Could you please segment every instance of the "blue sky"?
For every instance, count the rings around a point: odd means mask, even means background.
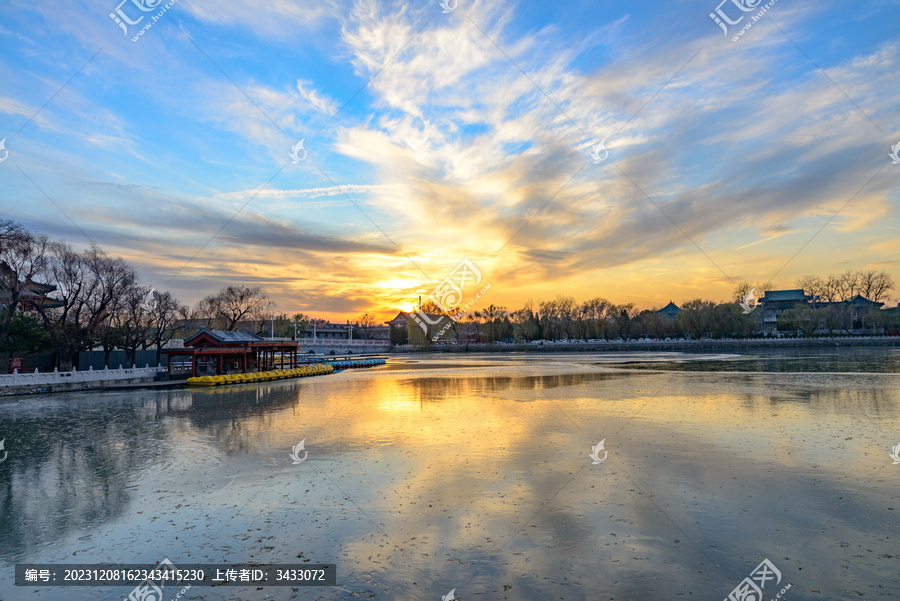
[[[132,38],[166,3],[128,0],[120,10],[132,20],[146,16],[125,35],[110,17],[118,3],[11,1],[0,12],[0,134],[10,155],[0,165],[0,214],[81,247],[93,242],[135,264],[146,282],[192,302],[226,282],[263,286],[286,313],[298,310],[335,318],[371,311],[386,315],[431,290],[465,258],[475,263],[493,286],[482,302],[518,308],[527,300],[566,294],[581,300],[597,296],[648,307],[695,297],[728,299],[736,281],[770,279],[787,288],[801,275],[864,268],[886,269],[900,282],[897,210],[900,169],[887,155],[900,140],[900,1],[877,0],[847,3],[780,0],[735,43],[709,17],[719,2],[466,2],[445,13],[439,2],[178,1],[135,42]],[[760,9],[742,11],[729,1],[721,10],[745,23]],[[590,160],[591,146],[605,139],[609,157],[599,165]],[[298,165],[287,154],[301,138],[309,155]]]

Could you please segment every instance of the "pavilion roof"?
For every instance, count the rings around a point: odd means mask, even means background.
[[[670,301],[666,306],[661,309],[657,311],[657,313],[670,314],[676,314],[682,311],[674,302]]]
[[[264,342],[263,338],[245,329],[239,331],[217,330],[211,330],[202,326],[196,333],[184,340],[184,346],[246,346],[251,343]]]

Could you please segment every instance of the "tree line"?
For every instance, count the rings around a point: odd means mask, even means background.
[[[229,330],[264,318],[273,305],[261,288],[229,285],[203,298],[192,308],[183,304],[171,292],[159,290],[141,282],[134,268],[121,257],[112,257],[95,244],[80,250],[67,243],[28,230],[17,222],[3,219],[0,224],[0,352],[15,354],[52,352],[54,364],[60,368],[77,364],[78,352],[103,349],[107,363],[113,349],[125,350],[128,363],[134,362],[136,351],[155,348],[158,363],[161,349],[172,339],[199,325]],[[35,284],[47,284],[56,288],[51,291],[37,288]],[[30,310],[22,311],[23,302]]]
[[[79,251],[66,242],[29,231],[17,222],[0,218],[0,352],[14,354],[52,351],[57,368],[76,364],[79,351],[103,349],[107,362],[113,349],[123,349],[132,363],[138,350],[154,348],[158,351],[174,338],[190,334],[199,327],[232,330],[246,327],[262,335],[290,338],[298,331],[327,325],[328,321],[301,313],[275,315],[275,305],[261,288],[229,284],[188,307],[172,294],[143,284],[132,266],[122,258],[110,256],[95,244]],[[427,346],[439,330],[443,339],[467,345],[471,342],[585,340],[648,337],[747,337],[760,331],[759,311],[747,313],[740,304],[774,289],[772,282],[737,283],[730,301],[718,302],[696,298],[683,302],[675,320],[659,314],[656,309],[638,310],[633,303],[617,304],[599,296],[583,302],[562,294],[551,300],[527,301],[521,309],[509,311],[506,307],[491,305],[423,330],[416,326],[391,329],[391,343]],[[794,284],[811,297],[809,302],[787,310],[778,319],[778,328],[811,335],[818,330],[849,332],[860,327],[897,328],[897,312],[871,310],[862,315],[846,302],[858,295],[879,303],[896,287],[893,278],[882,270],[851,270],[829,276],[805,275]],[[354,338],[370,338],[378,321],[367,312],[353,320]],[[444,315],[440,308],[428,301],[418,309],[432,315]],[[53,291],[35,290],[35,282],[55,286]],[[23,301],[33,310],[21,311]]]
[[[429,327],[427,332],[415,323],[392,332],[392,342],[399,345],[407,341],[417,347],[427,347],[439,331],[443,340],[466,345],[476,340],[488,343],[504,341],[524,342],[539,341],[684,337],[696,339],[702,338],[749,337],[761,332],[761,311],[756,310],[756,301],[775,288],[774,283],[741,281],[735,286],[731,300],[719,302],[697,298],[681,302],[681,312],[673,319],[658,313],[658,307],[638,311],[633,303],[617,304],[600,297],[578,303],[574,297],[561,295],[551,300],[528,301],[523,308],[515,310],[493,305]],[[840,274],[824,276],[806,275],[796,280],[795,285],[811,297],[808,305],[801,304],[778,317],[778,328],[783,331],[798,332],[808,336],[821,329],[846,333],[865,327],[877,328],[900,327],[900,314],[872,309],[860,315],[848,302],[858,295],[876,303],[884,301],[895,286],[893,278],[882,270],[849,270]],[[429,315],[448,315],[430,300],[417,309]],[[749,307],[749,312],[741,305],[742,301]]]

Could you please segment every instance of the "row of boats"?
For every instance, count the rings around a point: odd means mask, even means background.
[[[333,366],[335,370],[349,369],[354,368],[366,368],[385,364],[386,360],[382,358],[375,358],[371,359],[341,360],[329,362],[326,364]]]
[[[320,364],[291,369],[222,375],[193,377],[187,379],[187,384],[197,386],[210,386],[256,382],[271,380],[313,376],[333,373],[336,369],[330,365]]]

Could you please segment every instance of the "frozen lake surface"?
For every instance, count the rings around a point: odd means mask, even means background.
[[[452,589],[459,600],[602,600],[723,599],[766,558],[781,572],[781,583],[768,582],[764,598],[772,599],[790,582],[783,600],[900,599],[900,469],[888,454],[900,441],[900,352],[890,349],[797,350],[694,356],[672,353],[418,355],[391,359],[388,366],[307,379],[189,390],[74,393],[0,399],[0,435],[9,456],[0,465],[0,600],[118,601],[127,598],[131,587],[21,588],[12,583],[16,563],[215,563],[337,563],[338,588],[192,587],[178,600],[351,599],[438,601]],[[303,439],[308,459],[296,466],[288,454]],[[588,454],[601,439],[605,442],[598,464]],[[162,601],[175,599],[179,588],[168,586]]]

